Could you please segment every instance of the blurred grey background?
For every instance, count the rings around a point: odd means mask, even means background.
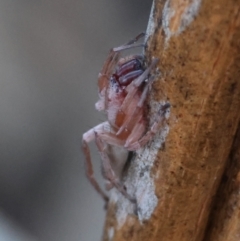
[[[95,111],[94,105],[98,98],[97,87],[97,76],[110,48],[120,45],[146,29],[152,1],[146,0],[94,0],[17,0],[0,0],[0,133],[0,241],[36,240],[51,241],[100,241],[104,220],[103,201],[95,192],[86,179],[84,173],[83,156],[80,149],[81,137],[85,131],[104,120],[103,116]],[[93,157],[95,163],[100,162],[96,151]],[[96,166],[97,177],[101,178],[99,167]]]

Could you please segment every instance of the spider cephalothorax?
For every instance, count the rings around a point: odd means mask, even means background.
[[[145,69],[143,62],[144,59],[142,55],[133,55],[121,58],[120,52],[133,47],[144,46],[135,44],[144,34],[140,34],[133,40],[122,46],[111,50],[108,57],[98,78],[99,96],[99,100],[96,104],[96,109],[105,111],[107,115],[107,120],[91,129],[83,134],[83,149],[86,159],[86,173],[89,180],[95,188],[103,197],[107,202],[108,198],[101,189],[93,175],[93,171],[88,143],[95,140],[102,159],[102,164],[104,176],[109,182],[109,187],[113,186],[132,202],[136,201],[134,197],[130,196],[120,180],[122,170],[126,161],[126,155],[127,151],[135,151],[144,146],[148,141],[152,139],[155,134],[164,120],[165,112],[171,106],[168,104],[163,105],[156,116],[155,121],[147,132],[147,120],[144,114],[145,101],[150,87],[152,83],[153,79],[150,75],[151,70],[155,68],[159,59],[153,59],[151,64]],[[118,158],[118,154],[113,154],[117,148],[125,155],[125,159]]]

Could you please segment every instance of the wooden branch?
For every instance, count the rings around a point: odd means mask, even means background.
[[[149,100],[151,109],[149,115],[156,111],[156,104],[167,100],[171,105],[171,112],[168,121],[154,141],[145,148],[136,153],[136,157],[132,161],[125,178],[125,184],[129,192],[136,195],[138,205],[134,206],[116,193],[112,193],[111,200],[108,210],[103,238],[104,241],[121,241],[125,240],[138,241],[171,241],[199,241],[203,239],[212,203],[223,174],[240,118],[240,0],[156,0],[153,5],[148,30],[146,56],[150,63],[152,57],[158,57],[160,61],[159,66],[160,76],[154,84]]]
[[[212,214],[210,215],[210,219],[205,239],[205,241],[240,241],[240,127],[239,125],[237,134],[235,138],[231,153],[229,157],[228,164],[226,169],[216,196],[215,204],[212,210]]]

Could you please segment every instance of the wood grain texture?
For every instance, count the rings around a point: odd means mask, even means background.
[[[209,222],[206,234],[204,240],[207,241],[240,241],[240,127],[239,125],[237,134],[235,138],[234,142],[223,177],[217,193],[213,208],[209,218]]]
[[[121,241],[125,240],[140,241],[199,241],[203,239],[215,195],[223,174],[237,129],[240,117],[240,0],[208,0],[196,1],[170,0],[166,1],[156,0],[154,3],[149,36],[147,42],[146,57],[149,62],[153,56],[160,58],[159,68],[161,75],[155,82],[150,95],[156,101],[169,101],[171,105],[171,113],[168,123],[170,129],[165,144],[159,151],[153,167],[150,171],[155,181],[155,191],[158,198],[158,204],[150,218],[140,223],[137,216],[129,215],[124,224],[119,228],[116,219],[117,206],[111,202],[108,209],[103,239],[105,241]],[[145,148],[151,149],[151,145]]]

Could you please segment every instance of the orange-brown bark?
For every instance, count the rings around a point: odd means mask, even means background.
[[[103,240],[120,241],[126,240],[139,241],[188,241],[192,240],[197,241],[203,240],[206,227],[214,198],[225,168],[240,118],[240,0],[209,0],[195,1],[172,0],[166,1],[156,0],[153,7],[152,24],[149,28],[148,46],[146,52],[146,56],[149,61],[153,56],[160,58],[159,68],[161,75],[155,83],[151,93],[153,99],[157,101],[165,100],[171,103],[171,113],[168,122],[170,128],[164,147],[160,149],[151,172],[155,179],[155,191],[158,198],[158,204],[150,218],[140,223],[137,216],[129,215],[123,225],[119,227],[116,220],[117,205],[110,204],[108,209]]]
[[[228,164],[225,170],[221,183],[218,190],[212,211],[209,218],[209,223],[205,238],[203,239],[206,241],[240,241],[240,125],[238,128],[238,132],[235,138],[233,146],[229,157]]]

